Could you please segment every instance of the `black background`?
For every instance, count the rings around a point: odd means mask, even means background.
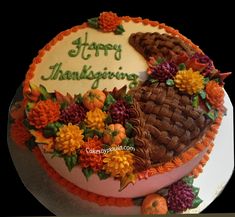
[[[1,85],[0,115],[1,149],[0,153],[1,165],[1,208],[0,212],[8,216],[31,215],[53,215],[36,200],[24,187],[16,172],[12,162],[7,148],[6,133],[7,113],[10,102],[14,95],[17,88],[24,79],[25,74],[33,58],[37,55],[37,51],[43,47],[48,42],[58,33],[73,26],[80,24],[89,18],[97,16],[103,11],[114,11],[120,16],[128,15],[134,17],[139,16],[153,20],[157,20],[177,29],[184,35],[191,39],[195,44],[199,45],[204,52],[213,59],[216,67],[223,71],[235,71],[234,62],[234,36],[233,31],[234,25],[233,21],[235,18],[230,1],[223,1],[219,3],[210,4],[206,6],[206,1],[189,1],[172,4],[173,1],[168,1],[163,4],[156,0],[152,1],[145,0],[139,1],[113,0],[101,1],[97,0],[81,2],[82,1],[67,1],[62,2],[57,1],[50,6],[42,1],[35,1],[24,6],[20,3],[11,3],[7,6],[1,7],[6,13],[3,17],[1,13],[1,42],[0,46],[1,52]],[[232,200],[235,192],[234,182],[235,180],[234,175],[220,196],[203,212],[235,212],[235,207]],[[233,91],[234,79],[234,74],[226,82],[225,88],[231,99],[234,105],[234,95]],[[219,176],[221,171],[217,171]]]

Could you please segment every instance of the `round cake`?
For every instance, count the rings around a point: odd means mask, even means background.
[[[14,120],[11,126],[11,136],[15,143],[24,146],[28,146],[48,174],[57,184],[90,203],[95,203],[101,206],[114,206],[118,207],[141,206],[141,214],[153,214],[180,213],[197,207],[202,201],[198,195],[199,188],[193,186],[193,179],[197,177],[206,163],[225,110],[223,103],[224,99],[223,81],[230,73],[222,73],[214,66],[213,61],[188,39],[176,30],[158,22],[140,18],[120,17],[111,12],[103,12],[97,17],[89,19],[84,23],[60,33],[40,50],[30,66],[23,84],[23,93],[24,99],[12,108],[11,115]]]

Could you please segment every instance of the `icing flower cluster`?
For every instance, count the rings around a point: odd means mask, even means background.
[[[134,159],[132,153],[134,144],[131,139],[130,124],[126,127],[129,115],[128,110],[132,100],[126,93],[126,88],[119,98],[116,96],[118,91],[112,92],[103,91],[96,89],[88,90],[85,94],[72,96],[70,94],[64,95],[58,92],[48,92],[44,86],[40,86],[30,85],[31,90],[34,94],[25,99],[25,105],[26,109],[25,113],[17,111],[12,112],[13,116],[21,115],[20,121],[15,121],[11,128],[12,139],[23,146],[26,142],[31,149],[39,144],[43,144],[44,151],[50,153],[54,156],[63,158],[67,167],[70,171],[76,166],[80,166],[87,180],[94,172],[102,179],[113,177],[120,179],[120,180],[133,173],[134,169],[133,163]],[[123,149],[122,146],[130,146],[132,149]]]
[[[215,68],[211,59],[207,56],[200,53],[196,53],[191,57],[186,54],[175,55],[170,59],[158,58],[150,57],[148,63],[148,67],[147,71],[148,77],[148,81],[150,84],[153,83],[165,82],[169,86],[175,87],[183,94],[188,94],[191,98],[193,107],[197,108],[200,105],[205,111],[205,115],[206,115],[213,120],[217,118],[219,110],[223,110],[223,97],[224,99],[223,80],[231,73],[221,73]]]

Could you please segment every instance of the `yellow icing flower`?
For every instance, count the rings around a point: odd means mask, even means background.
[[[95,109],[90,111],[86,113],[86,117],[85,122],[89,128],[94,129],[101,131],[103,131],[105,127],[105,123],[104,122],[107,117],[107,114],[100,109],[99,108],[95,108]]]
[[[112,151],[106,154],[104,159],[103,162],[105,163],[103,168],[106,172],[107,173],[114,177],[123,177],[127,174],[132,172],[134,167],[133,166],[133,154],[128,151],[120,150],[114,150],[116,151]]]
[[[180,91],[185,92],[191,95],[197,93],[204,88],[203,80],[203,76],[201,75],[199,71],[195,71],[195,72],[190,68],[191,69],[187,70],[178,71],[174,79],[175,85]]]
[[[70,155],[76,154],[77,149],[78,149],[84,144],[83,137],[82,132],[83,134],[83,130],[82,130],[77,126],[70,123],[67,125],[65,125],[61,127],[57,133],[57,136],[55,140],[56,141],[55,146],[56,149],[60,151],[62,151],[63,154]]]

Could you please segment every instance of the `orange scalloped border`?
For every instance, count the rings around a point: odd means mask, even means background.
[[[41,165],[47,173],[55,182],[64,187],[70,192],[78,196],[82,199],[97,203],[98,205],[103,206],[105,205],[122,207],[133,206],[133,202],[132,198],[121,198],[107,197],[103,196],[90,192],[78,187],[61,176],[50,166],[43,156],[39,148],[37,147],[32,150]],[[167,172],[185,163],[193,158],[197,154],[201,151],[208,147],[210,151],[211,144],[217,132],[221,122],[222,118],[222,112],[220,112],[219,116],[215,122],[210,128],[205,135],[201,142],[195,145],[195,147],[191,148],[182,154],[178,157],[174,158],[173,160],[155,168],[147,169],[147,177],[157,174]],[[34,58],[27,72],[25,80],[23,84],[23,92],[24,96],[30,93],[30,81],[34,76],[35,69],[37,64],[41,63],[43,57],[57,42],[61,41],[65,37],[72,33],[85,28],[89,26],[86,22],[81,25],[76,26],[64,31],[60,33],[47,44],[38,52],[38,56]],[[145,25],[150,25],[154,27],[164,28],[166,32],[178,37],[188,44],[192,46],[196,51],[203,53],[199,47],[197,46],[190,40],[181,34],[180,35],[179,31],[162,23],[156,21],[152,21],[148,19],[143,19],[139,17],[133,18],[125,16],[120,18],[126,22],[132,21],[136,23],[142,23]],[[208,153],[206,153],[199,164],[192,172],[192,173],[196,178],[201,171],[202,173],[202,168],[205,164],[209,158]],[[146,178],[146,172],[144,176],[139,176],[139,179]]]

